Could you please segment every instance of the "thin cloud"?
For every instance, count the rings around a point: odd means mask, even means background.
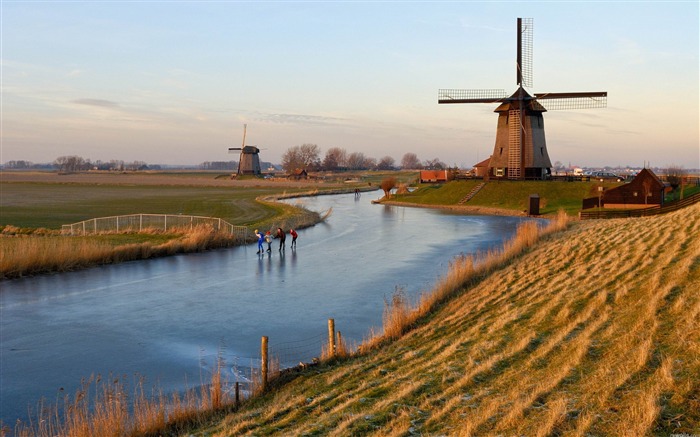
[[[274,113],[272,114],[264,114],[261,118],[261,120],[275,123],[288,124],[315,125],[329,125],[341,124],[348,121],[342,118],[302,114],[296,114]]]
[[[82,105],[92,106],[104,108],[118,108],[120,105],[116,102],[107,100],[99,99],[93,99],[87,98],[85,99],[81,99],[73,100],[72,103]]]

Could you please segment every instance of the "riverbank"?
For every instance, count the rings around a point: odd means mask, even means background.
[[[12,279],[30,275],[55,273],[79,270],[95,266],[203,251],[254,243],[253,229],[275,230],[278,226],[284,229],[302,229],[316,225],[329,216],[330,210],[323,214],[278,201],[285,199],[310,196],[352,193],[357,189],[364,192],[377,189],[368,184],[360,188],[343,187],[276,193],[257,197],[255,201],[277,211],[276,215],[250,224],[248,235],[242,239],[225,234],[206,227],[197,227],[193,229],[172,230],[167,233],[148,230],[135,234],[121,233],[108,233],[90,236],[62,236],[60,232],[46,229],[22,229],[12,226],[4,226],[0,238],[0,280]],[[294,184],[295,189],[299,190],[300,184]]]
[[[407,202],[387,200],[380,199],[374,203],[383,205],[435,209],[444,210],[458,213],[480,215],[508,216],[521,217],[527,216],[526,211],[518,211],[510,209],[480,206],[466,205],[455,205],[423,204]]]

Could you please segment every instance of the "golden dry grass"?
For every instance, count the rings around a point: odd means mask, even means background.
[[[700,204],[672,214],[640,219],[581,222],[533,247],[516,260],[489,267],[490,275],[469,278],[460,294],[438,298],[430,310],[411,322],[400,339],[373,347],[337,366],[329,366],[306,373],[272,393],[249,402],[244,408],[194,435],[493,435],[662,435],[700,432],[700,211]]]

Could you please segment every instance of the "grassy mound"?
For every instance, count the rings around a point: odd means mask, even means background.
[[[254,400],[210,427],[199,431],[199,435],[465,435],[636,435],[700,432],[700,294],[700,204],[672,214],[641,219],[581,222],[539,244],[523,256],[464,289],[460,295],[442,304],[399,340],[339,364],[312,369],[278,389]]]

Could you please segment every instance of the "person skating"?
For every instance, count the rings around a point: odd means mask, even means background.
[[[268,245],[267,252],[270,253],[271,251],[272,236],[270,231],[267,231],[265,235],[265,241],[266,241]]]
[[[258,239],[258,254],[264,253],[264,249],[263,245],[264,239],[264,234],[256,229],[255,232],[255,234]]]
[[[280,227],[278,227],[277,230],[277,236],[280,240],[279,252],[285,249],[285,245],[286,235],[285,231]]]
[[[298,235],[296,231],[294,229],[290,229],[290,234],[292,237],[291,248],[296,248],[296,243]]]

